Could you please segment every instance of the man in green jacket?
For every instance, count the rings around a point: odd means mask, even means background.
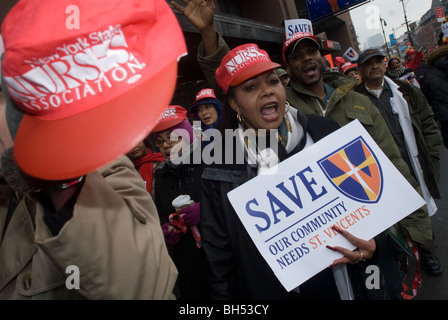
[[[308,34],[304,36],[297,36],[294,40],[286,41],[282,48],[287,70],[291,77],[290,86],[285,88],[288,101],[295,107],[305,114],[318,114],[332,118],[341,125],[345,125],[355,119],[359,120],[364,127],[395,166],[418,192],[422,194],[419,184],[412,176],[408,166],[403,159],[385,121],[378,110],[367,97],[352,90],[357,84],[356,80],[347,76],[337,73],[329,73],[323,72],[323,62],[317,39]],[[214,24],[214,6],[213,1],[192,0],[185,7],[171,0],[173,7],[183,13],[200,32],[202,40],[198,48],[198,60],[201,68],[209,84],[215,89],[215,93],[221,92],[215,81],[215,71],[226,53],[230,50],[221,35],[217,33]],[[398,225],[406,236],[412,241],[421,244],[431,243],[433,236],[431,222],[425,205],[399,222]]]
[[[441,133],[434,118],[434,114],[420,89],[404,81],[391,79],[385,76],[386,70],[385,55],[377,49],[368,49],[361,53],[358,59],[358,63],[364,83],[357,86],[354,90],[367,96],[370,100],[380,111],[388,126],[404,160],[407,164],[414,178],[419,182],[427,207],[429,215],[433,215],[438,209],[433,198],[440,198],[437,182],[439,177],[440,169],[439,159],[440,152],[443,146]],[[435,275],[443,273],[440,261],[435,255],[435,245],[432,241],[419,246],[423,264],[429,274]]]

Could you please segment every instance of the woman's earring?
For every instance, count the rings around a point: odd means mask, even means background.
[[[245,121],[243,116],[239,113],[237,113],[237,119],[242,126],[246,125],[245,124]]]

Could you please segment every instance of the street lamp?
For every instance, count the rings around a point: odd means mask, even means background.
[[[387,43],[387,42],[383,26],[384,23],[384,26],[387,26],[387,24],[385,20],[380,17],[379,17],[381,25],[383,35],[385,42],[386,47],[389,59],[390,59],[391,56],[389,50]]]

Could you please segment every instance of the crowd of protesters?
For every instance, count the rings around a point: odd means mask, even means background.
[[[408,272],[408,248],[417,255],[429,274],[436,276],[442,273],[442,265],[435,252],[436,244],[430,217],[438,212],[435,201],[440,195],[437,184],[440,170],[439,155],[443,146],[448,147],[448,47],[443,39],[438,47],[425,55],[412,47],[406,52],[406,62],[395,56],[389,59],[378,49],[365,49],[355,62],[336,57],[337,72],[326,69],[318,40],[310,33],[296,33],[283,44],[283,65],[273,62],[265,50],[252,42],[231,49],[214,27],[214,1],[189,0],[182,3],[170,2],[174,8],[184,14],[201,35],[197,58],[208,85],[194,93],[196,98],[187,106],[161,104],[156,90],[146,99],[132,97],[133,104],[150,105],[155,99],[159,106],[151,125],[141,124],[141,130],[128,137],[123,148],[100,163],[82,167],[73,175],[68,168],[53,178],[50,173],[37,177],[22,171],[21,165],[27,161],[16,158],[13,145],[21,149],[24,128],[16,132],[34,117],[13,87],[8,87],[15,61],[10,55],[17,43],[8,38],[12,32],[7,27],[15,22],[12,17],[29,10],[22,5],[15,9],[3,29],[6,46],[2,66],[2,90],[0,94],[0,150],[3,154],[0,169],[0,281],[0,298],[19,299],[35,298],[54,299],[74,298],[93,299],[169,299],[192,300],[228,299],[333,299],[404,299],[403,284]],[[402,235],[405,248],[384,231],[371,239],[362,239],[335,227],[336,231],[355,246],[355,250],[327,246],[328,250],[338,252],[341,257],[292,291],[285,289],[258,250],[228,199],[227,193],[308,147],[357,118],[389,159],[427,203],[395,225]],[[275,141],[268,145],[250,145],[243,134],[237,135],[235,148],[244,150],[244,163],[198,163],[194,157],[197,150],[215,152],[222,147],[220,156],[226,157],[225,129],[242,133],[277,132]],[[80,265],[82,275],[79,292],[68,292],[64,279],[65,265]],[[365,287],[365,269],[373,264],[381,268],[381,288],[373,290]],[[234,74],[224,66],[246,49],[261,58],[247,62]],[[119,127],[113,126],[116,116],[104,124],[110,134],[101,150],[121,139]],[[208,133],[217,129],[225,139],[218,144]],[[111,271],[99,278],[94,277],[110,267]],[[23,261],[20,266],[13,268],[15,261]],[[82,224],[90,227],[80,233]],[[150,33],[152,26],[141,26]],[[128,276],[130,270],[137,270],[133,276]],[[66,129],[57,134],[65,137]],[[182,47],[175,54],[182,55]]]

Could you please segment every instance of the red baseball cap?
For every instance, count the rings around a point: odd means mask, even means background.
[[[338,56],[335,59],[335,64],[337,68],[338,66],[338,68],[347,61],[343,58],[344,57]]]
[[[279,67],[281,66],[279,64],[272,62],[266,51],[260,49],[256,44],[248,43],[237,47],[233,49],[224,56],[215,74],[217,83],[223,91],[226,94],[230,86],[236,86],[251,78],[269,70]]]
[[[282,52],[283,59],[286,63],[286,53],[288,49],[292,47],[292,51],[293,53],[298,43],[306,39],[311,40],[316,44],[319,49],[320,47],[319,40],[313,35],[311,33],[305,32],[299,32],[295,33],[283,43]]]
[[[406,53],[406,55],[407,57],[411,55],[416,53],[416,50],[412,48],[410,48]]]
[[[187,110],[181,106],[177,105],[169,105],[164,111],[158,120],[156,125],[152,131],[157,132],[163,131],[178,124],[187,119]]]
[[[70,1],[52,0],[41,1],[29,0],[20,0],[10,11],[3,22],[1,31],[5,47],[2,73],[9,95],[15,104],[25,113],[15,139],[14,154],[19,167],[29,175],[46,180],[64,180],[84,175],[101,167],[123,155],[150,133],[165,108],[169,105],[176,85],[178,59],[187,52],[183,33],[173,12],[165,0],[142,1],[138,0],[96,0],[93,6],[90,1],[74,0]]]

